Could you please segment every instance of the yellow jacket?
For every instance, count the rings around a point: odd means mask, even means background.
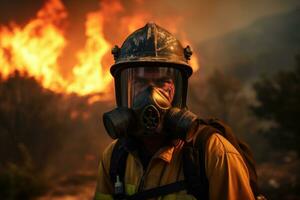
[[[205,163],[207,177],[209,181],[209,192],[210,200],[251,200],[255,199],[252,193],[249,181],[249,175],[248,170],[241,156],[235,148],[222,136],[216,133],[209,138],[206,148]],[[144,178],[142,189],[143,190],[149,189],[179,181],[184,180],[184,176],[182,166],[182,150],[183,142],[179,142],[176,146],[167,146],[161,149],[154,155],[150,161],[146,171],[144,172],[143,167],[137,156],[133,154],[129,153],[126,164],[125,179],[125,188],[126,194],[131,195],[136,192],[143,176]],[[114,189],[109,177],[110,161],[113,148],[117,141],[113,141],[106,149],[103,154],[99,167],[99,174],[97,182],[97,186],[94,200],[111,200]],[[188,195],[185,190],[157,198],[160,200],[183,200],[196,199],[192,196]]]

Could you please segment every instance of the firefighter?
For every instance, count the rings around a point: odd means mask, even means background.
[[[198,142],[193,137],[200,132],[198,117],[187,109],[186,102],[188,83],[188,79],[193,72],[189,62],[192,52],[189,46],[184,48],[174,36],[164,29],[154,23],[149,23],[134,32],[126,39],[121,47],[115,46],[112,51],[115,61],[110,70],[115,80],[115,92],[117,107],[113,110],[104,114],[103,121],[107,132],[114,140],[103,153],[100,163],[96,190],[94,200],[115,199],[161,199],[165,200],[186,199],[232,200],[239,199],[247,200],[256,199],[251,187],[249,169],[239,150],[216,130],[207,139],[204,148],[188,148],[187,143],[193,142],[194,147]],[[201,150],[205,152],[201,159]]]

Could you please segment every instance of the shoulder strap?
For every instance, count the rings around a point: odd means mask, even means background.
[[[207,187],[206,180],[201,175],[201,171],[199,171],[199,160],[196,158],[200,156],[199,152],[197,155],[197,150],[196,150],[188,144],[187,143],[183,149],[183,171],[185,179],[187,183],[187,193],[192,195],[198,199],[203,199],[205,200],[209,198],[202,198],[207,196],[206,193]]]
[[[194,195],[197,199],[201,199],[208,200],[209,198],[209,183],[206,175],[205,164],[205,150],[207,141],[210,136],[217,131],[214,127],[208,126],[203,122],[199,119],[199,125],[192,140],[187,142],[184,147],[183,152],[183,170],[185,178],[188,184],[188,193]]]
[[[119,180],[123,183],[124,183],[125,171],[126,167],[126,163],[128,155],[128,153],[125,149],[124,146],[124,142],[122,139],[118,139],[118,140],[115,145],[112,152],[110,164],[110,168],[109,172],[111,181],[113,185],[114,185],[117,180],[117,176],[119,176]],[[124,184],[123,185],[123,191],[125,191]]]
[[[258,176],[256,170],[256,165],[253,154],[252,153],[250,150],[249,146],[245,143],[241,141],[239,141],[239,148],[240,146],[242,156],[245,161],[245,162],[247,166],[250,178],[250,185],[255,196],[257,196],[261,195],[261,192],[258,186],[258,180],[257,182]]]

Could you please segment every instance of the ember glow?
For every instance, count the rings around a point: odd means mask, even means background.
[[[63,3],[59,0],[48,0],[42,8],[37,13],[35,17],[22,26],[15,23],[0,26],[0,73],[5,78],[17,70],[22,73],[26,73],[34,77],[41,82],[44,87],[57,92],[68,93],[75,93],[79,95],[87,95],[97,93],[105,93],[109,92],[109,87],[112,82],[112,78],[109,72],[109,67],[113,61],[105,62],[105,55],[110,54],[111,47],[116,44],[116,41],[109,41],[105,34],[104,26],[105,21],[112,20],[116,21],[110,25],[118,26],[118,32],[114,32],[119,41],[123,41],[131,32],[141,27],[149,21],[154,21],[168,29],[172,32],[177,27],[176,20],[164,20],[168,23],[164,23],[161,19],[157,20],[152,18],[150,13],[142,12],[138,12],[131,15],[127,13],[121,2],[117,0],[113,1],[104,0],[100,2],[100,9],[86,14],[85,31],[86,42],[84,46],[75,50],[76,59],[76,63],[70,71],[70,76],[63,75],[62,70],[64,63],[58,62],[60,58],[64,57],[63,50],[70,44],[64,33],[69,30],[65,26],[68,21],[68,13]],[[191,62],[195,71],[198,69],[196,57],[194,55]],[[123,12],[121,19],[118,15]]]

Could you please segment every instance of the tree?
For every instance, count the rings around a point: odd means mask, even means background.
[[[300,54],[296,58],[296,67],[291,71],[281,71],[270,77],[264,77],[253,85],[256,92],[256,97],[259,104],[254,106],[252,108],[257,117],[263,120],[270,121],[272,125],[264,131],[273,146],[278,149],[295,150],[300,153],[300,116],[299,118],[300,110]]]
[[[107,102],[98,102],[90,103],[89,99],[94,96],[79,96],[75,94],[69,94],[57,93],[44,88],[35,78],[31,77],[26,74],[17,71],[6,78],[2,78],[0,73],[0,199],[16,199],[20,196],[24,199],[30,199],[56,187],[53,183],[58,181],[67,174],[74,174],[79,171],[96,171],[98,153],[101,152],[109,141],[104,131],[104,127],[100,126],[100,114],[105,110],[109,110]]]
[[[18,163],[21,159],[20,152],[18,146],[21,144],[27,148],[33,160],[36,167],[40,170],[44,168],[47,163],[47,159],[60,147],[60,143],[65,129],[67,127],[64,120],[66,118],[63,112],[59,109],[60,96],[50,91],[43,88],[34,78],[16,72],[7,79],[0,82],[0,157],[3,162],[13,162]]]

